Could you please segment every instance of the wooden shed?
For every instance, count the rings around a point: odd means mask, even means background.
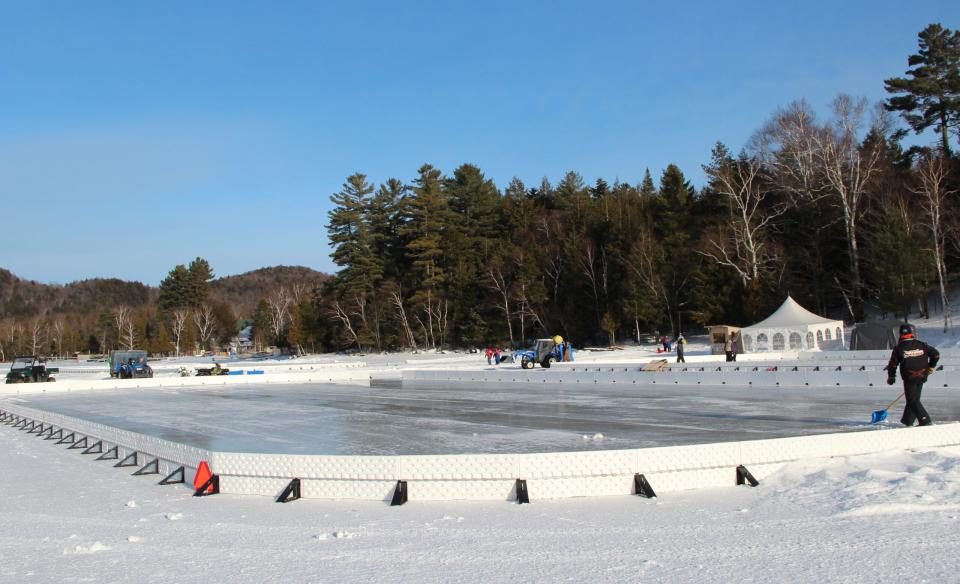
[[[712,325],[707,327],[710,336],[711,350],[711,354],[717,355],[721,355],[725,354],[725,345],[728,339],[735,334],[739,335],[741,327],[726,325]],[[743,352],[742,347],[738,347],[739,352]]]

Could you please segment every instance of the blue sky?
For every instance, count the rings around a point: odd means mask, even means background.
[[[920,30],[933,21],[960,28],[960,3],[944,1],[673,3],[627,2],[233,2],[0,2],[0,199],[7,214],[0,232],[0,265],[25,278],[61,283],[92,277],[117,277],[157,284],[173,266],[203,255],[221,276],[281,263],[333,271],[324,228],[330,195],[356,170],[378,183],[391,176],[409,181],[425,161],[449,172],[463,162],[475,163],[502,188],[514,175],[533,185],[546,175],[554,184],[569,169],[586,178],[638,182],[648,167],[656,178],[667,164],[676,163],[700,187],[712,144],[719,139],[736,151],[777,107],[802,97],[821,111],[839,91],[883,100],[883,79],[903,73]]]

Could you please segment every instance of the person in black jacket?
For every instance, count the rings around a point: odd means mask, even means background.
[[[912,426],[917,420],[920,426],[926,426],[932,423],[930,418],[920,401],[922,387],[928,376],[934,372],[940,357],[939,351],[915,338],[914,329],[909,323],[900,326],[900,341],[894,349],[887,367],[888,375],[887,384],[892,385],[895,381],[895,374],[898,367],[904,384],[904,391],[906,402],[901,421],[905,426]]]

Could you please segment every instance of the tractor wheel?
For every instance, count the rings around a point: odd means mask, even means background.
[[[523,359],[521,363],[523,369],[531,369],[535,366],[534,365],[533,361],[527,359]]]
[[[553,356],[548,356],[541,362],[541,366],[546,369],[550,368],[555,359]]]

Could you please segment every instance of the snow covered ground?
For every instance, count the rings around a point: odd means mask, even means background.
[[[382,503],[300,500],[283,506],[263,497],[217,496],[194,499],[185,487],[159,487],[151,477],[137,477],[5,426],[0,426],[0,515],[0,582],[438,582],[654,581],[659,582],[955,582],[960,563],[955,537],[960,521],[960,449],[944,449],[818,461],[815,465],[793,464],[756,488],[734,487],[678,493],[652,500],[629,496],[533,502],[529,505],[472,502],[412,503],[396,508]]]
[[[156,486],[156,477],[133,477],[126,471],[5,426],[0,426],[0,582],[212,582],[368,581],[527,582],[537,581],[780,582],[955,581],[960,562],[953,539],[960,521],[960,447],[791,463],[755,488],[734,487],[667,493],[654,500],[626,496],[534,501],[530,506],[504,502],[422,502],[392,508],[381,502],[303,500],[281,506],[269,498],[232,495],[194,498],[184,486]],[[773,390],[765,401],[729,390],[672,388],[660,405],[670,403],[672,435],[728,432],[737,440],[746,423],[761,433],[782,425],[797,433],[854,429],[885,401],[877,398],[897,388],[876,390]],[[528,451],[558,443],[590,450],[644,445],[624,442],[622,424],[646,425],[644,412],[626,412],[607,388],[597,397],[612,403],[602,404],[571,395],[558,404],[573,414],[569,425],[537,427],[508,409],[492,425],[486,417],[497,414],[462,406],[475,397],[460,390],[416,407],[412,421],[436,418],[442,402],[453,425],[425,430],[415,451],[434,443],[454,444],[456,451],[479,451],[479,444],[508,445],[519,434],[529,432]],[[185,403],[182,390],[138,391],[106,413],[96,406],[112,392],[31,397],[29,405],[76,414],[82,409],[115,418],[116,425],[176,421],[179,409],[204,410],[191,400],[202,396],[236,404],[229,415],[243,422],[244,401],[281,412],[304,405],[280,400],[251,386],[231,389],[195,388]],[[387,378],[406,367],[484,368],[482,354],[418,354],[328,356],[250,363],[264,368],[365,363],[372,376]],[[659,356],[652,345],[616,351],[577,352],[577,363],[643,362]],[[938,420],[960,419],[960,401],[951,390],[929,388],[925,400]],[[341,388],[328,396],[330,408],[354,415],[342,400],[368,392],[380,406],[396,406],[381,388]],[[922,339],[942,348],[960,348],[960,337],[935,320],[918,322]],[[356,440],[375,449],[395,433],[376,419],[363,419]],[[281,451],[304,452],[311,440],[290,441],[282,432],[272,438],[256,427],[246,439],[227,433],[227,438],[245,446],[265,439],[287,444]],[[106,374],[105,364],[80,364],[60,377],[89,379]],[[704,339],[694,337],[686,349],[688,358],[713,360]],[[288,433],[309,430],[310,424],[276,419],[270,424]],[[498,438],[474,430],[485,426],[506,428]],[[185,359],[161,362],[172,373],[180,364],[205,360]],[[152,393],[169,399],[168,403],[137,401]],[[515,396],[545,406],[547,395]],[[614,416],[593,417],[603,407],[615,409]],[[301,399],[309,388],[286,388]],[[824,400],[829,404],[829,417],[819,416]]]

